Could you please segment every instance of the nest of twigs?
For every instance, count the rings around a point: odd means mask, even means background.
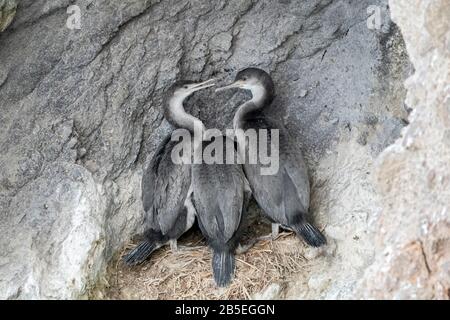
[[[236,263],[235,278],[229,287],[220,289],[215,286],[212,274],[211,263],[211,253],[199,232],[193,232],[179,242],[179,250],[173,253],[168,246],[164,247],[153,253],[149,260],[138,266],[130,268],[123,265],[120,258],[109,271],[108,286],[104,293],[108,299],[250,299],[263,290],[271,283],[276,283],[282,286],[289,281],[292,276],[304,271],[309,266],[303,255],[304,245],[294,234],[282,232],[276,240],[263,240],[258,242],[246,252],[236,255]],[[137,244],[133,243],[127,246],[122,252],[122,256]]]

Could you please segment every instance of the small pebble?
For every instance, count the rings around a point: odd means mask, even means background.
[[[325,250],[324,247],[315,248],[313,247],[308,247],[305,251],[304,253],[304,257],[309,260],[311,260],[323,255]]]
[[[86,154],[87,150],[84,148],[80,148],[78,151],[78,157],[80,158],[84,156]]]

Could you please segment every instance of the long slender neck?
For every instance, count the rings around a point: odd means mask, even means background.
[[[256,86],[251,89],[252,95],[252,99],[246,102],[240,106],[235,114],[233,122],[233,126],[235,130],[237,129],[241,129],[244,121],[245,120],[245,116],[252,112],[259,110],[263,110],[271,101],[272,97],[268,93],[266,89],[262,86]]]
[[[170,99],[168,103],[168,108],[165,114],[166,119],[173,125],[177,128],[183,128],[188,130],[192,133],[194,133],[194,128],[200,129],[204,130],[203,122],[199,119],[186,112],[183,106],[183,102],[186,97],[177,97],[175,96]]]

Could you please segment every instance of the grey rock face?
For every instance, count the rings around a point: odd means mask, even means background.
[[[380,208],[368,176],[374,157],[397,137],[403,125],[403,81],[409,69],[400,34],[389,20],[385,0],[343,1],[320,0],[304,1],[79,1],[81,30],[67,28],[67,18],[77,18],[66,11],[72,1],[23,0],[19,2],[15,20],[0,36],[0,215],[0,229],[7,234],[0,239],[0,298],[72,298],[81,296],[104,271],[107,263],[133,233],[140,231],[143,217],[140,190],[141,172],[162,136],[170,130],[162,115],[163,91],[177,79],[203,80],[218,76],[222,82],[231,81],[238,69],[250,66],[260,67],[271,73],[276,84],[277,96],[273,114],[283,118],[289,129],[303,147],[312,175],[313,190],[312,208],[335,249],[317,261],[310,273],[323,276],[310,289],[305,283],[288,289],[292,297],[345,297],[350,295],[354,285],[372,259],[371,237],[367,232],[367,220]],[[236,106],[248,96],[241,92],[226,92],[215,95],[210,92],[202,92],[189,99],[187,108],[202,119],[207,127],[230,128]],[[367,27],[367,8],[374,3],[381,9],[383,30],[372,30]],[[350,233],[359,237],[358,243],[345,236]]]
[[[105,246],[105,203],[90,173],[84,167],[66,162],[55,162],[41,171],[40,175],[19,190],[9,205],[10,213],[16,213],[12,217],[2,217],[1,231],[4,238],[11,240],[2,242],[2,295],[11,298],[35,298],[43,296],[47,298],[75,298],[77,293],[83,291],[87,282],[92,281],[102,266]]]
[[[450,293],[450,145],[450,101],[449,97],[450,69],[450,3],[444,0],[427,2],[419,1],[391,0],[392,16],[401,28],[415,71],[405,84],[408,90],[406,104],[413,110],[409,118],[411,124],[403,130],[402,137],[381,154],[376,171],[376,180],[378,188],[383,199],[383,210],[375,220],[372,229],[375,235],[377,253],[374,264],[368,269],[359,285],[358,294],[363,297],[374,299],[450,299]]]

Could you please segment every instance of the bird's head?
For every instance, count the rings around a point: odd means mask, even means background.
[[[194,133],[194,127],[198,125],[201,130],[204,130],[204,125],[200,120],[185,112],[183,105],[183,101],[192,94],[197,91],[208,88],[215,85],[215,79],[210,79],[206,81],[198,83],[188,80],[179,81],[173,84],[165,94],[164,115],[168,122],[178,128],[185,128]]]
[[[236,76],[234,82],[230,84],[215,90],[216,92],[220,91],[234,88],[238,88],[246,90],[250,90],[254,96],[263,91],[265,95],[273,96],[274,92],[274,85],[272,80],[269,74],[262,69],[254,68],[247,68],[240,71]]]

